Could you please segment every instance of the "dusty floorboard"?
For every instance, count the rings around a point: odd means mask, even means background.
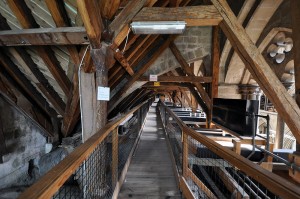
[[[177,186],[172,166],[172,164],[165,137],[161,121],[156,112],[156,103],[153,103],[146,118],[146,122],[142,133],[140,142],[131,163],[124,183],[122,187],[118,198],[123,199],[134,199],[138,198],[149,199],[182,199],[181,194]]]

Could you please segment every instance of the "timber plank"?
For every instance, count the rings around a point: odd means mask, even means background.
[[[185,21],[187,24],[187,26],[214,26],[219,24],[222,20],[222,18],[217,9],[213,6],[190,6],[192,7],[187,7],[173,8],[151,7],[146,7],[141,10],[133,19],[133,21]]]
[[[89,44],[86,32],[84,27],[64,27],[60,28],[38,28],[32,29],[12,30],[0,31],[0,46],[21,46],[42,45],[73,45],[77,44],[78,45]]]

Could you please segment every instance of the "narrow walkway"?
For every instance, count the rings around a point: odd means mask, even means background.
[[[180,199],[181,197],[180,191],[178,190],[170,156],[165,138],[165,136],[161,120],[156,112],[156,108],[157,102],[154,102],[150,108],[149,112],[146,117],[146,122],[140,139],[141,139],[131,163],[127,174],[119,195],[120,199],[160,199]]]

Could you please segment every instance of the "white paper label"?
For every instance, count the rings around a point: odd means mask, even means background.
[[[149,81],[152,81],[157,82],[158,80],[158,79],[157,75],[150,75],[149,77]]]
[[[110,99],[110,88],[108,87],[98,87],[97,100],[109,101]]]

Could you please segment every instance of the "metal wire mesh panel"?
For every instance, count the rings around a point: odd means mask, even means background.
[[[100,198],[111,198],[113,192],[112,181],[112,173],[111,164],[112,156],[111,158],[112,150],[111,145],[108,137],[100,144],[99,144],[91,154],[81,165],[76,171],[64,184],[59,190],[52,198],[66,199],[87,198],[87,199]]]
[[[101,199],[112,198],[116,185],[131,154],[136,143],[145,118],[149,108],[149,104],[146,104],[133,114],[137,121],[131,123],[128,133],[124,135],[118,135],[118,131],[116,130],[110,133],[94,150],[70,177],[53,197],[55,199]]]
[[[280,198],[267,190],[264,186],[257,182],[224,159],[220,157],[210,150],[205,146],[189,136],[188,141],[188,172],[187,178],[192,191],[196,198],[212,198],[210,197],[220,198]]]

